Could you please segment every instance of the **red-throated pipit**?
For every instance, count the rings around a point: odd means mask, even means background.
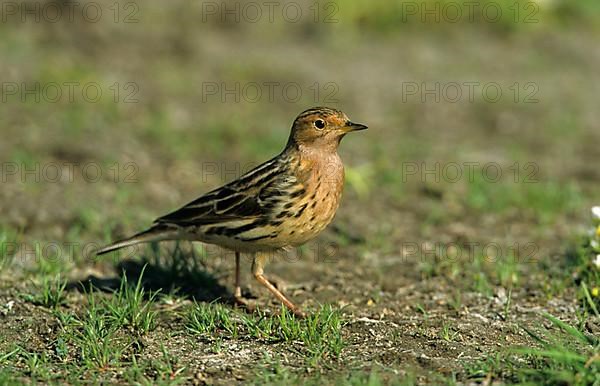
[[[178,210],[157,219],[149,229],[124,240],[118,241],[99,250],[96,254],[102,254],[138,243],[182,239],[214,244],[235,251],[236,263],[235,286],[235,296],[238,301],[243,302],[240,289],[239,268],[240,253],[249,253],[253,255],[252,271],[255,278],[297,315],[302,315],[301,311],[264,277],[263,270],[270,253],[288,247],[298,246],[317,236],[332,220],[339,205],[344,181],[344,166],[337,152],[340,141],[348,132],[366,129],[365,125],[354,123],[341,111],[324,107],[315,107],[302,112],[294,121],[288,142],[283,152],[235,180],[198,198]]]

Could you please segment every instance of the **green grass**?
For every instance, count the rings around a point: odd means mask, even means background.
[[[476,173],[474,179],[468,183],[468,188],[465,200],[468,207],[481,212],[504,212],[510,209],[518,209],[524,215],[531,217],[540,224],[547,225],[559,215],[568,214],[581,207],[582,197],[581,191],[576,183],[561,183],[553,181],[539,181],[528,183],[516,183],[509,179],[505,178],[497,182],[491,182],[482,177],[480,173]]]
[[[523,383],[534,383],[546,385],[568,384],[578,386],[599,384],[600,380],[600,341],[597,336],[585,334],[576,328],[546,313],[545,318],[549,320],[553,326],[561,330],[557,333],[551,333],[546,330],[541,335],[525,328],[528,334],[539,344],[540,348],[527,347],[515,349],[514,352],[529,360],[531,368],[521,368],[518,373]]]
[[[563,266],[562,289],[565,287],[573,287],[577,288],[577,293],[584,312],[598,316],[600,308],[600,268],[596,266],[594,262],[597,255],[600,254],[600,219],[595,219],[587,231],[583,235],[578,235],[567,249],[565,262]],[[557,291],[552,291],[553,295]]]
[[[2,368],[4,369],[0,369],[0,384],[3,385],[25,385],[26,383],[20,379],[16,378],[13,372],[8,369]]]
[[[111,296],[107,297],[98,292],[90,291],[86,295],[87,306],[82,314],[74,313],[62,310],[55,310],[54,314],[61,326],[61,332],[55,343],[56,354],[65,359],[73,355],[77,358],[77,363],[89,370],[98,370],[119,366],[124,354],[139,340],[138,336],[146,334],[156,326],[156,312],[151,309],[156,294],[152,293],[147,296],[142,285],[142,274],[134,286],[129,284],[126,275],[122,278],[119,289]]]
[[[185,367],[180,366],[176,357],[169,353],[162,345],[160,358],[148,361],[138,362],[134,355],[131,365],[125,372],[124,377],[128,383],[149,386],[158,385],[163,386],[172,386],[180,384],[188,380],[181,374],[185,371]],[[151,373],[153,376],[146,375]]]
[[[235,316],[232,311],[220,304],[213,303],[209,304],[205,303],[195,303],[186,316],[186,326],[189,331],[196,334],[213,334],[221,330],[225,331],[234,338],[238,336],[238,325],[234,320]]]
[[[98,300],[93,293],[88,296],[88,307],[83,315],[75,319],[75,328],[72,327],[67,329],[64,334],[64,339],[70,341],[73,345],[79,359],[78,362],[88,369],[96,370],[107,369],[113,366],[118,366],[120,361],[131,342],[130,337],[126,335],[119,334],[120,320],[110,313],[106,307],[103,307],[103,302]]]
[[[17,251],[20,244],[19,241],[19,236],[18,232],[14,232],[11,228],[0,227],[0,270],[7,268],[12,264],[15,254]]]
[[[600,309],[600,296],[598,293],[600,290],[600,267],[596,266],[594,262],[597,255],[600,255],[600,218],[594,220],[591,227],[579,245],[574,249],[574,257],[572,254],[574,269],[573,276],[580,285],[582,302],[586,308],[593,312],[597,317]],[[595,296],[591,295],[595,292]]]
[[[151,292],[147,294],[142,284],[145,267],[144,267],[134,287],[128,284],[127,276],[124,272],[122,278],[119,288],[111,298],[105,305],[111,316],[120,326],[128,327],[141,334],[145,334],[155,328],[156,324],[156,317],[157,313],[151,309],[152,303],[156,297],[157,292]]]
[[[8,366],[0,374],[0,378],[12,383],[22,377],[50,383],[54,379],[75,379],[79,377],[100,380],[106,371],[123,371],[123,378],[130,382],[147,385],[153,384],[168,385],[185,383],[191,378],[186,367],[163,346],[159,358],[145,359],[139,354],[143,336],[153,332],[158,323],[158,313],[154,307],[158,299],[157,293],[145,288],[146,267],[135,281],[131,283],[125,273],[117,290],[109,294],[93,291],[86,293],[87,306],[80,312],[73,312],[66,308],[66,281],[60,276],[45,276],[34,293],[25,299],[49,309],[60,327],[59,335],[51,342],[50,351],[38,351],[19,347],[0,356],[0,364]],[[326,368],[340,359],[347,343],[343,337],[344,319],[340,311],[324,305],[304,319],[298,319],[284,308],[274,316],[261,311],[250,315],[219,303],[195,302],[183,313],[183,326],[191,337],[201,336],[215,354],[223,354],[230,341],[244,342],[248,339],[302,356],[304,366],[313,369]],[[578,328],[572,327],[550,316],[546,316],[560,332],[544,330],[542,334],[527,329],[534,343],[505,353],[501,351],[485,360],[465,364],[465,372],[473,379],[499,379],[526,384],[592,384],[598,376],[598,339],[579,332],[594,317],[598,317],[593,297],[587,284],[595,273],[590,262],[590,252],[585,241],[579,254],[575,255],[575,268],[587,279],[580,282],[578,293],[587,306],[578,311]],[[394,377],[382,376],[379,372],[358,370],[352,372],[305,375],[267,356],[255,374],[253,382],[257,384],[314,384],[367,385],[394,384]],[[508,288],[508,299],[500,315],[507,321],[511,312],[512,288],[521,282],[521,274],[515,265],[492,261],[479,254],[472,263],[464,267],[449,265],[438,274],[457,268],[473,280],[466,281],[472,290],[489,295],[496,285]],[[445,321],[438,330],[438,337],[447,342],[457,342],[458,334],[452,321]],[[173,277],[181,277],[183,271],[193,276],[189,265],[180,262],[171,268]],[[447,306],[457,312],[462,309],[462,294],[458,289]],[[426,317],[425,327],[431,326],[435,319],[421,304],[416,306]],[[439,382],[453,384],[453,377],[443,378]],[[178,297],[176,289],[168,298]]]
[[[197,303],[187,311],[186,320],[186,327],[191,333],[213,338],[236,339],[241,335],[272,342],[284,342],[291,343],[294,348],[300,350],[312,366],[317,365],[321,359],[335,359],[339,357],[345,345],[342,335],[343,321],[340,311],[328,306],[323,306],[303,319],[299,319],[283,306],[278,315],[269,316],[259,311],[257,315],[248,315],[244,313],[232,310],[220,304],[212,303]]]
[[[35,292],[32,294],[27,294],[23,296],[26,300],[38,305],[54,309],[66,303],[66,294],[65,289],[67,285],[67,280],[62,278],[60,275],[53,278],[48,276],[42,277],[42,283],[35,288]]]
[[[185,382],[189,376],[184,365],[162,345],[160,358],[146,359],[139,354],[144,336],[156,329],[158,312],[153,309],[158,299],[156,292],[147,292],[144,288],[144,269],[135,283],[130,283],[124,273],[117,291],[108,294],[89,288],[84,298],[86,305],[81,311],[75,312],[66,308],[66,281],[59,277],[45,281],[36,293],[26,300],[51,310],[51,315],[58,324],[57,334],[46,350],[34,351],[19,346],[0,356],[0,364],[9,366],[0,376],[11,381],[24,377],[42,382],[51,382],[55,379],[75,380],[81,378],[101,380],[104,373],[124,369],[123,377],[130,382],[146,385],[173,385]],[[270,344],[285,344],[286,350],[303,355],[308,367],[319,367],[339,358],[346,343],[342,337],[343,319],[340,311],[328,306],[321,307],[305,319],[299,319],[283,307],[277,315],[269,315],[260,311],[254,314],[248,314],[218,303],[201,303],[194,303],[184,315],[184,325],[191,336],[199,335],[211,340],[214,353],[221,353],[224,341],[243,339],[250,339]],[[19,363],[18,367],[11,366]]]
[[[523,327],[525,331],[534,341],[533,345],[514,347],[483,360],[465,364],[465,368],[469,377],[475,380],[495,380],[504,379],[514,384],[525,385],[572,385],[576,386],[595,385],[600,381],[600,340],[595,336],[584,333],[578,329],[548,314],[544,314],[544,318],[549,321],[554,328],[550,330],[543,327],[535,328],[543,332],[536,332],[532,329]]]
[[[156,312],[151,309],[156,293],[151,293],[145,299],[145,291],[142,285],[143,271],[134,287],[129,285],[126,276],[122,278],[119,289],[114,295],[107,298],[91,291],[87,295],[88,306],[83,315],[69,315],[61,314],[60,318],[63,322],[64,333],[63,339],[72,343],[79,354],[81,363],[89,369],[102,369],[117,365],[126,351],[138,340],[137,336],[146,334],[156,327]],[[134,335],[130,335],[132,331]]]
[[[511,369],[509,367],[509,363],[504,363],[501,353],[497,353],[482,360],[474,361],[465,363],[465,369],[467,376],[467,378],[481,381],[485,379],[504,379],[508,376],[507,371],[510,375]]]
[[[454,327],[453,329],[452,323],[448,322],[445,322],[442,326],[442,328],[439,334],[442,339],[448,342],[451,342],[455,340],[459,333],[457,331],[453,331]]]

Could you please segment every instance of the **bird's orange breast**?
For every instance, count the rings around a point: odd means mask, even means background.
[[[315,237],[332,221],[338,208],[343,190],[344,176],[344,169],[340,157],[337,154],[319,159],[307,159],[300,161],[298,173],[303,176],[306,193],[294,204],[298,211],[296,215],[288,219],[282,224],[285,229],[282,233],[288,239],[288,245],[300,245]]]

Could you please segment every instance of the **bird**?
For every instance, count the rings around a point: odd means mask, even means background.
[[[250,254],[252,258],[252,273],[255,279],[266,288],[293,313],[302,318],[305,313],[291,301],[264,276],[264,268],[272,253],[299,246],[314,238],[330,224],[339,206],[344,184],[344,165],[338,153],[338,147],[343,137],[351,132],[367,129],[366,125],[352,122],[345,113],[337,109],[326,107],[314,107],[301,112],[293,122],[287,144],[281,153],[244,174],[239,178],[205,194],[174,211],[156,219],[148,229],[125,239],[117,241],[98,250],[97,256],[140,243],[156,242],[166,240],[188,240],[217,245],[235,253],[235,284],[234,299],[240,303],[247,304],[242,296],[240,284],[240,254]]]

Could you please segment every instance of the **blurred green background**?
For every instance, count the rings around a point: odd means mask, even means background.
[[[461,178],[458,183],[433,188],[479,214],[514,207],[539,219],[580,209],[587,190],[598,186],[599,134],[596,99],[598,80],[598,4],[593,1],[555,1],[527,2],[481,2],[467,8],[455,2],[324,2],[296,2],[271,5],[209,2],[89,3],[16,2],[3,4],[0,45],[3,92],[0,153],[5,161],[15,161],[19,165],[40,165],[41,184],[24,177],[2,189],[3,225],[41,236],[60,239],[70,226],[80,225],[97,233],[100,226],[147,223],[152,217],[230,178],[225,170],[235,170],[236,164],[254,165],[278,152],[285,142],[292,119],[307,107],[324,104],[344,110],[352,119],[369,124],[373,129],[359,138],[347,138],[341,151],[348,164],[351,189],[364,200],[345,206],[365,215],[384,214],[391,222],[389,206],[415,208],[424,201],[419,192],[426,179],[402,175],[402,162],[433,163],[498,162],[507,176],[509,165],[535,162],[538,184],[478,184]],[[81,180],[81,168],[74,171],[75,183],[50,183],[43,166],[49,163],[100,163],[102,178],[91,184]],[[205,162],[217,162],[220,173],[197,177]],[[498,86],[502,96],[496,103],[485,97],[489,83]],[[129,171],[135,175],[136,184],[110,183],[122,182]],[[442,213],[438,221],[449,221],[453,213]],[[451,85],[460,85],[462,95],[456,97]],[[476,84],[470,97],[468,82]],[[111,168],[121,169],[117,178]],[[126,169],[131,161],[136,169]]]
[[[261,2],[159,1],[133,2],[109,0],[89,2],[3,2],[0,26],[0,68],[2,87],[0,110],[0,158],[2,165],[0,200],[2,239],[39,247],[45,243],[77,243],[72,256],[44,267],[20,250],[1,272],[5,289],[13,286],[16,279],[49,272],[84,278],[91,262],[82,256],[85,243],[102,243],[144,228],[158,216],[229,180],[279,152],[285,145],[293,118],[305,109],[319,104],[342,109],[352,120],[369,125],[370,130],[346,137],[339,151],[348,169],[345,196],[333,226],[321,238],[342,245],[335,270],[349,274],[344,283],[366,282],[383,293],[413,284],[419,293],[423,280],[442,276],[448,285],[490,295],[499,287],[542,291],[540,303],[556,296],[567,302],[574,300],[579,278],[586,278],[591,289],[599,278],[590,261],[568,254],[590,223],[589,209],[600,200],[600,71],[600,3],[596,0],[481,1],[469,3],[450,1],[326,1]],[[402,259],[405,244],[465,242],[536,245],[533,264],[492,266]],[[282,264],[274,272],[295,282],[322,274],[323,282],[335,275],[309,266],[299,269]],[[454,179],[443,172],[447,166],[475,164],[475,177]],[[503,173],[491,183],[481,168],[492,163]],[[339,301],[339,294],[320,300]]]

